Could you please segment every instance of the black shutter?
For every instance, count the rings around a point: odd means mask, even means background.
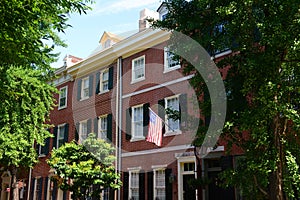
[[[154,195],[153,186],[154,188],[153,179],[153,171],[151,171],[147,173],[147,183],[148,187],[147,189],[148,193],[147,191],[148,196],[148,200],[153,200]]]
[[[79,79],[77,83],[77,100],[80,101],[81,97],[81,91],[82,83],[82,79]]]
[[[35,182],[35,178],[32,178],[31,182],[30,195],[30,200],[33,200],[34,194]]]
[[[65,130],[64,135],[64,143],[68,142],[69,129],[69,125],[67,122],[64,127]]]
[[[94,131],[92,132],[94,132],[97,140],[98,136],[98,117],[94,118]]]
[[[39,188],[38,195],[38,199],[42,199],[42,195],[43,183],[43,178],[39,178],[38,180]]]
[[[123,198],[124,200],[128,200],[129,196],[129,173],[127,172],[123,172]]]
[[[56,200],[57,194],[57,182],[55,181],[54,180],[53,185],[52,196],[52,200]]]
[[[166,200],[172,200],[172,192],[173,194],[172,182],[170,182],[170,179],[169,181],[172,171],[172,169],[166,169],[165,172],[165,180],[166,196]]]
[[[107,117],[107,136],[108,142],[112,142],[112,114],[108,114]]]
[[[76,123],[75,132],[75,137],[74,138],[77,143],[79,140],[79,127],[80,123],[78,122]]]
[[[93,94],[93,75],[90,75],[89,78],[89,96],[90,98]]]
[[[145,173],[140,171],[139,176],[139,200],[145,200]]]
[[[67,191],[63,191],[63,200],[66,200],[67,198]]]
[[[109,75],[108,84],[108,88],[109,90],[113,88],[113,67],[110,67],[109,70]]]
[[[58,128],[56,125],[53,130],[54,137],[53,140],[53,148],[57,148],[57,138]]]
[[[210,102],[210,97],[208,89],[206,88],[204,91],[204,102]],[[208,127],[210,123],[211,119],[211,117],[208,113],[207,111],[205,114],[205,126],[207,126]]]
[[[45,177],[44,180],[44,200],[47,200],[48,188],[48,177]]]
[[[100,91],[100,72],[97,72],[96,75],[96,87],[94,88],[96,88],[95,92],[97,95]]]
[[[109,189],[109,200],[114,200],[115,198],[114,199],[115,190],[114,190],[110,188]]]
[[[36,145],[35,149],[38,156],[40,155],[40,154],[39,150],[41,145],[40,145],[36,143]]]
[[[151,104],[147,103],[143,105],[143,132],[144,130],[143,135],[146,136],[147,136],[148,132],[149,118],[149,109],[150,105]]]
[[[187,127],[187,116],[188,118],[187,109],[187,94],[181,94],[179,97],[179,104],[180,120],[180,126],[181,128],[179,129],[183,130],[184,127]]]
[[[45,139],[45,144],[46,145],[42,146],[42,152],[46,155],[48,155],[49,151],[50,141],[50,137],[49,137]]]
[[[91,129],[92,121],[93,120],[89,119],[87,121],[87,136],[91,133]],[[86,138],[85,137],[85,139],[86,139]]]
[[[165,99],[162,99],[158,101],[158,106],[159,104],[158,109],[158,115],[164,122],[165,120]],[[163,129],[162,132],[164,135],[165,131],[165,125],[163,125]]]
[[[126,111],[126,140],[130,140],[131,138],[131,124],[132,120],[131,122],[132,109],[130,108],[129,107]]]

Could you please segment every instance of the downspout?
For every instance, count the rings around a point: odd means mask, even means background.
[[[116,128],[117,132],[116,139],[116,150],[117,164],[116,168],[118,173],[121,173],[121,162],[122,142],[122,57],[119,57],[117,63],[117,85],[116,104]],[[121,200],[121,187],[117,192],[117,199],[120,200]]]

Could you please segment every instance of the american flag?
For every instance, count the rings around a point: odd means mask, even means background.
[[[149,122],[148,135],[146,141],[154,143],[158,146],[161,146],[162,144],[162,122],[163,122],[161,118],[154,112],[149,108],[149,118],[150,118]]]

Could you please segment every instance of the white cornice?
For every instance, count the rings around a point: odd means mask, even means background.
[[[120,57],[125,58],[130,56],[136,53],[156,45],[168,40],[170,36],[170,33],[165,31],[159,30],[147,29],[137,33],[115,44],[111,47],[99,52],[99,53],[95,54],[88,58],[77,63],[73,66],[67,69],[68,73],[70,73],[74,78],[77,76],[81,77],[95,70],[113,63],[116,62],[117,58]]]

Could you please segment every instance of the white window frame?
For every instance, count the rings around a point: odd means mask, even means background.
[[[170,127],[169,121],[167,114],[165,114],[165,121],[167,124],[165,127],[165,132],[164,136],[168,136],[177,135],[181,134],[182,132],[180,129],[180,121],[179,119],[174,122],[176,122],[178,123],[178,129],[171,130],[172,127]],[[169,100],[177,98],[178,104],[178,112],[179,110],[180,103],[179,96],[180,95],[173,95],[175,96],[171,96],[164,99],[165,101],[165,108],[166,110],[169,106],[168,107],[168,102]],[[171,119],[170,120],[172,120],[173,122],[175,121]]]
[[[132,60],[132,69],[131,67],[132,75],[132,81],[131,83],[139,82],[140,81],[145,80],[145,55],[138,57]],[[136,78],[135,77],[135,71],[136,69],[135,70],[136,65],[135,67],[135,62],[140,60],[143,59],[142,69],[143,71],[143,76]]]
[[[89,133],[87,132],[88,130],[87,131],[88,127],[87,128],[88,125],[87,120],[83,120],[85,121],[80,121],[79,124],[79,140],[81,141],[85,140],[88,136]],[[84,131],[83,126],[84,124],[86,127],[85,126],[86,130],[86,134],[84,136],[85,136],[87,137],[83,137],[83,131]]]
[[[164,73],[166,73],[180,68],[181,66],[179,62],[177,61],[170,60],[173,58],[174,54],[171,52],[170,52],[168,47],[164,47]],[[170,62],[172,62],[171,64],[175,64],[177,65],[171,66],[170,66]]]
[[[57,140],[55,141],[56,143],[57,150],[60,146],[59,145],[59,141],[62,140],[63,140],[64,143],[64,137],[66,133],[65,132],[65,125],[67,124],[60,124],[59,126],[58,124],[57,131]],[[61,127],[64,131],[63,137],[59,137],[62,135],[60,135],[61,133],[60,129]]]
[[[89,98],[89,86],[90,88],[89,83],[89,76],[84,78],[83,77],[81,84],[81,100],[83,100]],[[87,80],[87,87],[85,84]],[[86,91],[84,90],[87,90],[87,94],[86,96]]]
[[[68,86],[67,86],[60,88],[59,93],[59,104],[58,108],[59,110],[67,107],[67,100],[68,90]],[[61,99],[62,99],[65,98],[65,103],[62,107],[61,104]],[[64,93],[62,93],[62,89],[63,91],[65,89],[65,96],[63,96]]]
[[[167,180],[165,179],[166,167],[162,167],[158,168],[154,168],[153,171],[153,187],[154,195],[154,199],[159,198],[157,199],[161,199],[158,195],[158,191],[159,189],[164,190],[164,197],[163,197],[165,200],[166,196],[166,189],[165,184]],[[164,172],[163,175],[164,184],[161,186],[157,186],[157,174],[159,171],[163,171]]]
[[[34,192],[33,196],[34,194],[33,198],[34,200],[38,200],[38,196],[40,196],[38,194],[39,190],[43,189],[42,188],[42,186],[43,185],[38,185],[39,181],[42,177],[38,176],[40,177],[36,177],[35,179],[34,186]],[[39,186],[39,188],[37,187]]]
[[[133,189],[132,182],[133,174],[136,174],[137,176],[136,187],[133,188],[138,191],[137,194],[138,192],[138,198],[136,199],[139,199],[139,175],[140,173],[141,167],[135,167],[137,168],[133,168],[129,169],[129,184],[128,188],[129,198],[130,200],[132,197],[132,187]]]
[[[103,116],[99,116],[98,119],[98,138],[105,140],[107,140],[107,126],[108,128],[107,124],[108,122],[107,119],[108,120],[107,116],[109,115],[101,115]],[[102,120],[106,120],[106,126],[105,129],[103,129],[102,124],[104,121]]]
[[[145,137],[143,133],[143,116],[144,112],[143,108],[143,104],[135,106],[134,105],[131,109],[132,113],[131,118],[131,133],[132,137],[131,141],[145,140],[143,139],[145,139]],[[141,120],[137,121],[135,119],[135,115],[136,109],[141,109],[141,118],[142,116]],[[141,133],[137,134],[139,132],[136,132],[135,128],[135,124],[138,123],[142,123],[142,129]]]
[[[100,84],[99,86],[100,90],[99,88],[100,93],[104,93],[110,90],[108,89],[109,85],[108,87],[109,83],[109,70],[107,69],[105,70],[103,70],[100,74]],[[104,80],[104,76],[105,72],[107,75],[107,80]],[[107,84],[107,88],[105,89],[103,89],[104,85],[105,82]]]

